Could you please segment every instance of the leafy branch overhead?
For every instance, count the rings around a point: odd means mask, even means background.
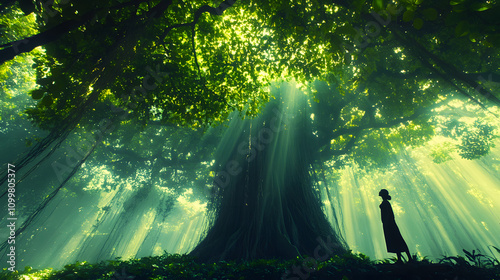
[[[35,148],[41,152],[58,138],[61,142],[68,133],[79,126],[90,131],[107,119],[116,126],[128,124],[199,127],[224,122],[231,111],[238,110],[254,117],[270,99],[269,86],[274,81],[293,79],[317,101],[315,114],[319,151],[326,159],[371,146],[366,143],[384,136],[414,145],[422,142],[415,139],[429,139],[434,132],[427,120],[450,97],[461,95],[485,108],[491,104],[498,104],[498,50],[500,39],[498,34],[500,5],[495,1],[479,4],[471,0],[441,1],[404,0],[393,3],[385,0],[363,1],[336,1],[326,4],[319,1],[194,1],[138,0],[78,1],[74,3],[62,0],[48,3],[44,1],[9,1],[0,6],[2,26],[7,30],[0,41],[0,79],[4,83],[11,77],[7,70],[17,60],[28,57],[33,60],[37,78],[37,87],[29,94],[38,104],[25,110],[29,117],[38,127],[51,131],[50,137],[40,142]],[[18,24],[31,32],[27,33],[13,27]],[[477,141],[469,137],[469,146]],[[397,137],[391,127],[397,127]]]

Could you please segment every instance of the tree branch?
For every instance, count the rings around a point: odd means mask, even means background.
[[[364,130],[375,129],[387,128],[410,121],[414,120],[424,114],[424,110],[420,110],[409,116],[396,119],[383,123],[377,123],[373,121],[369,120],[368,123],[355,127],[346,128],[342,128],[333,132],[330,139],[334,139],[343,135],[352,135],[352,136],[348,143],[340,150],[336,150],[326,149],[320,153],[321,158],[330,158],[334,156],[344,155],[349,153],[352,148],[355,147],[356,142],[359,136]],[[431,107],[435,107],[435,105]]]
[[[445,81],[451,84],[458,91],[485,109],[487,108],[478,100],[452,82],[452,79],[455,78],[466,83],[487,99],[497,104],[500,104],[500,99],[484,88],[469,76],[460,71],[454,66],[444,61],[436,55],[432,53],[410,36],[405,36],[404,39],[394,25],[388,25],[388,27],[399,41],[418,58],[430,70],[434,72]],[[429,60],[433,61],[443,70],[441,71],[433,66]]]
[[[191,22],[187,23],[177,24],[167,27],[160,37],[162,41],[163,40],[171,30],[181,27],[191,26],[192,27],[196,25],[199,20],[199,19],[203,13],[207,12],[212,15],[217,16],[218,16],[222,15],[225,10],[233,5],[236,1],[231,0],[227,0],[223,2],[216,8],[206,5],[204,5],[199,8],[196,11],[194,15],[194,20]]]
[[[0,65],[20,54],[32,51],[37,47],[42,46],[55,41],[64,35],[77,28],[86,24],[95,17],[96,14],[105,8],[100,8],[88,12],[83,15],[77,20],[71,20],[63,22],[50,29],[35,35],[19,40],[0,45],[0,48],[4,48],[0,52]],[[132,1],[120,4],[109,8],[109,10],[114,10],[123,8],[129,6],[139,4],[148,0],[132,0]],[[149,15],[155,15],[159,14],[159,6],[164,2],[161,2],[150,11]]]
[[[11,59],[15,58],[17,55],[31,51],[37,47],[45,45],[58,39],[62,36],[71,31],[85,24],[92,19],[95,15],[97,11],[95,10],[85,14],[78,20],[70,20],[59,24],[53,28],[30,37],[3,45],[4,46],[8,46],[0,51],[0,65]]]

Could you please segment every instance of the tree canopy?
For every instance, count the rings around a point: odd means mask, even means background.
[[[334,1],[330,3],[293,1],[226,2],[196,1],[187,3],[171,1],[101,1],[74,3],[66,1],[18,1],[3,5],[3,27],[6,31],[0,53],[4,73],[14,57],[22,56],[39,46],[44,50],[33,54],[37,76],[37,87],[30,94],[39,104],[27,110],[29,117],[39,126],[46,129],[61,127],[72,130],[76,125],[94,127],[102,120],[132,120],[143,125],[151,124],[200,126],[224,121],[230,111],[239,110],[253,116],[270,97],[267,88],[271,81],[294,79],[304,87],[316,80],[325,81],[333,92],[315,97],[324,106],[331,101],[330,116],[318,116],[330,128],[324,142],[343,135],[355,135],[355,127],[386,127],[414,119],[453,91],[465,95],[481,105],[488,100],[499,102],[491,87],[498,82],[497,70],[499,35],[496,1],[480,3],[473,1],[398,1]],[[10,78],[4,74],[4,85]],[[19,7],[26,15],[20,16]]]

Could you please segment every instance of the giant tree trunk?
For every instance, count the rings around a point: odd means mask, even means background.
[[[313,156],[312,133],[306,104],[298,94],[288,93],[289,96],[279,98],[265,108],[261,117],[251,121],[247,120],[243,121],[236,116],[232,121],[218,149],[216,157],[218,173],[214,180],[210,226],[204,238],[190,254],[204,261],[274,258],[288,259],[306,255],[317,259],[345,252],[346,248],[345,244],[329,223],[323,211],[317,187],[311,178]]]

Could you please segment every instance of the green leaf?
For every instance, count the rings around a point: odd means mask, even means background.
[[[467,35],[469,31],[468,22],[464,20],[460,22],[459,23],[455,29],[455,33],[456,37],[459,37]]]
[[[423,27],[424,21],[420,18],[415,18],[413,22],[413,25],[415,29],[419,30]]]
[[[489,246],[493,247],[500,255],[500,249],[492,245]]]
[[[481,40],[481,35],[477,33],[470,33],[469,36],[469,40],[472,42],[477,42]]]
[[[475,3],[471,5],[472,9],[474,9],[476,11],[484,11],[489,9],[493,7],[493,5],[489,3]]]
[[[387,6],[387,10],[392,16],[396,16],[397,15],[401,12],[395,4],[388,4]]]
[[[337,35],[329,33],[332,34],[328,37],[330,37],[330,43],[332,47],[337,48],[342,45],[343,42],[342,37],[341,37]]]
[[[494,35],[489,35],[487,38],[487,43],[492,46],[498,48],[500,45],[500,35],[496,34]]]
[[[472,254],[468,251],[464,249],[463,250],[463,251],[470,260],[473,260],[474,249]]]
[[[18,2],[21,9],[25,15],[29,15],[31,13],[35,11],[36,7],[33,1],[27,0],[19,0]]]
[[[453,12],[459,13],[463,12],[467,10],[467,6],[464,4],[457,4],[459,5],[454,5],[452,11],[453,9]]]
[[[335,33],[337,34],[344,35],[348,35],[352,36],[356,35],[356,30],[349,24],[345,24],[347,25],[341,26],[335,29]]]
[[[40,89],[35,89],[37,90],[33,90],[31,93],[32,98],[36,100],[40,99],[44,96],[44,92]]]
[[[42,106],[47,107],[51,105],[52,105],[53,101],[52,97],[48,96],[45,96],[40,103]]]
[[[450,5],[458,5],[464,2],[466,0],[451,0],[450,3]]]
[[[345,65],[349,65],[351,62],[351,55],[350,53],[346,53],[344,56],[344,63]]]
[[[383,0],[373,0],[372,5],[375,9],[376,10],[383,10],[385,8],[384,5]]]
[[[430,8],[423,10],[422,13],[425,19],[431,21],[436,20],[438,16],[438,13],[436,9],[432,8]]]
[[[403,17],[403,21],[408,22],[412,20],[413,20],[414,16],[414,11],[413,11],[408,10],[404,12]]]

